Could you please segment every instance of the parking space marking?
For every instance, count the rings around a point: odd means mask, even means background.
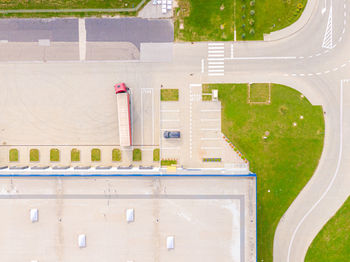
[[[218,121],[222,120],[218,118],[215,118],[211,119],[200,119],[201,122],[206,122],[214,121]]]
[[[201,147],[201,149],[208,150],[222,150],[222,147]]]
[[[79,53],[80,61],[84,61],[86,58],[86,32],[85,19],[81,19],[81,17],[78,21],[79,29]]]
[[[222,65],[225,63],[223,62],[208,62],[208,65]]]
[[[209,73],[208,76],[224,76],[224,73]]]
[[[177,119],[163,119],[160,121],[165,122],[178,122],[181,120]]]

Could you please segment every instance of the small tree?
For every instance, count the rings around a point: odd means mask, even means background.
[[[244,13],[242,16],[242,19],[245,19],[246,17],[246,15]]]
[[[255,10],[251,10],[250,13],[251,16],[254,16],[255,14]]]
[[[249,32],[252,36],[253,35],[255,34],[255,31],[252,27]]]
[[[245,24],[242,24],[242,25],[243,30],[246,26]]]
[[[245,39],[246,35],[244,32],[242,35],[242,39]]]
[[[241,7],[243,11],[246,7],[246,6],[244,3]]]
[[[250,1],[250,6],[255,6],[255,0],[251,0],[253,1]]]

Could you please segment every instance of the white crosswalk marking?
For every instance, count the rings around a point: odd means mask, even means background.
[[[329,14],[328,19],[326,30],[323,41],[322,46],[322,48],[331,49],[333,48],[332,31],[332,6],[330,6]]]
[[[224,74],[224,65],[225,47],[224,43],[208,43],[208,76],[223,76]]]

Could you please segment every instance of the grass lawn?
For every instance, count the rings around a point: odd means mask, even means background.
[[[121,151],[118,149],[113,149],[112,152],[112,161],[121,161]]]
[[[39,161],[39,150],[37,149],[31,149],[30,152],[30,160],[31,162],[35,162]]]
[[[154,161],[158,162],[160,159],[160,149],[158,148],[156,149],[154,149],[153,152],[153,161]]]
[[[9,161],[11,162],[15,162],[19,160],[19,154],[17,149],[10,149],[9,152]]]
[[[161,101],[178,101],[179,99],[179,90],[177,89],[161,89]]]
[[[176,10],[175,15],[175,39],[182,41],[230,41],[234,40],[234,30],[236,27],[237,35],[237,40],[262,40],[264,34],[284,28],[295,22],[300,16],[308,0],[205,0],[178,0],[179,6]]]
[[[319,161],[323,147],[324,135],[324,120],[322,108],[318,106],[312,106],[308,100],[295,90],[285,86],[275,84],[271,84],[271,104],[248,104],[247,99],[248,92],[247,84],[215,84],[203,86],[203,92],[207,93],[212,89],[219,89],[219,98],[222,103],[222,131],[247,158],[250,162],[250,170],[256,173],[258,185],[257,191],[258,199],[258,261],[273,261],[273,240],[276,227],[281,217],[314,173]],[[268,139],[263,139],[264,135]],[[297,125],[293,126],[294,121]]]
[[[133,161],[141,161],[142,159],[142,153],[140,149],[137,148],[133,150]]]
[[[177,160],[173,159],[175,160],[167,159],[162,159],[161,162],[161,166],[168,166],[175,165],[177,164]]]
[[[350,198],[348,198],[343,205],[331,219],[327,223],[319,233],[313,241],[309,248],[305,258],[305,262],[342,262],[350,260],[350,225],[349,221],[350,213]]]
[[[269,100],[269,84],[267,83],[255,83],[250,85],[250,102],[258,102],[256,103],[268,102]]]
[[[57,162],[60,160],[60,153],[58,149],[51,149],[50,152],[50,161]]]
[[[91,161],[101,161],[101,153],[100,149],[95,148],[91,150]]]
[[[71,160],[72,162],[76,162],[80,161],[80,151],[78,149],[74,148],[71,150]]]
[[[92,8],[132,8],[137,6],[142,0],[102,0],[104,1],[98,0],[83,0],[85,1],[79,0],[30,0],[32,1],[24,0],[6,0],[0,2],[0,9],[69,9]]]

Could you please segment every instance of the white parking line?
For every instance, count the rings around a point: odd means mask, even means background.
[[[225,44],[223,43],[208,43],[209,46],[222,46]]]
[[[222,54],[224,53],[224,50],[209,50],[208,53],[211,54],[219,53]]]
[[[211,64],[210,69],[220,68],[224,68],[224,66],[222,65],[212,65]]]
[[[222,65],[225,63],[223,62],[208,62],[208,65]]]
[[[80,61],[82,61],[86,59],[86,34],[85,19],[80,19],[78,20],[79,32],[79,55]]]
[[[224,46],[209,46],[208,49],[211,50],[223,50],[224,48]]]
[[[201,147],[201,149],[208,150],[222,150],[222,147]]]
[[[224,76],[224,73],[209,73],[208,76]]]
[[[203,109],[201,110],[199,111],[201,112],[221,112],[221,109]]]
[[[201,122],[205,122],[216,121],[220,121],[222,120],[218,118],[216,119],[200,119]]]
[[[201,62],[201,72],[204,73],[204,59],[202,59]]]
[[[225,58],[208,58],[208,61],[221,61],[225,60]]]
[[[181,148],[179,147],[163,147],[160,149],[165,150],[178,150]]]
[[[161,110],[161,112],[180,112],[180,110]]]
[[[212,57],[224,57],[224,54],[210,54],[207,56]]]
[[[210,73],[223,72],[225,71],[222,69],[209,69],[208,72]]]

